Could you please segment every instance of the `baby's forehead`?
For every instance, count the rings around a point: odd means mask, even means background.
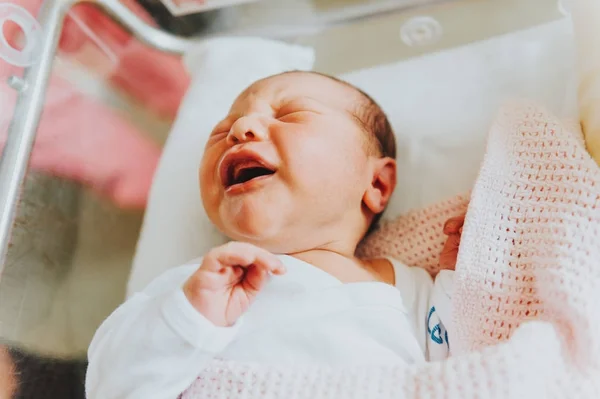
[[[289,72],[260,80],[254,83],[241,93],[236,100],[236,103],[248,102],[253,100],[266,101],[274,104],[299,98],[309,98],[315,100],[332,107],[348,107],[352,99],[356,97],[357,92],[351,87],[343,83],[328,77],[319,74],[306,72]]]

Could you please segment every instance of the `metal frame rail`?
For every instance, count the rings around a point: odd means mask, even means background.
[[[9,130],[6,144],[0,158],[0,278],[2,273],[20,194],[27,170],[45,100],[50,75],[65,17],[72,7],[81,3],[93,4],[101,9],[135,37],[150,47],[173,54],[182,54],[194,44],[207,39],[205,38],[187,39],[164,32],[147,24],[117,0],[44,0],[37,19],[42,28],[42,39],[37,48],[39,55],[34,64],[26,68],[22,77],[12,76],[8,79],[8,84],[19,93]],[[356,15],[346,15],[345,23],[384,14],[390,11],[411,7],[407,3],[389,0],[371,12],[362,11]],[[339,24],[343,21],[322,22],[302,27],[304,31]],[[265,34],[273,39],[284,39],[284,35],[272,32]],[[423,0],[423,4],[434,3],[441,0]]]
[[[22,77],[10,76],[8,84],[18,91],[18,98],[8,132],[6,144],[0,158],[0,277],[4,265],[22,185],[24,181],[44,104],[50,75],[65,17],[70,9],[77,4],[88,3],[98,6],[140,41],[159,50],[176,54],[183,54],[196,40],[185,39],[162,31],[148,25],[117,0],[45,0],[38,15],[38,20],[42,28],[42,41],[38,45],[39,56],[34,64],[26,68]]]

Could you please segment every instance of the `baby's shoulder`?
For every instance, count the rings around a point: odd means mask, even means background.
[[[402,262],[396,259],[388,258],[394,269],[395,279],[395,285],[402,295],[405,306],[409,309],[416,307],[420,308],[423,302],[427,301],[433,287],[433,279],[429,273],[424,269],[420,267],[408,266]]]
[[[392,265],[395,277],[396,285],[405,281],[412,281],[418,284],[430,284],[434,281],[428,271],[421,267],[415,266],[409,266],[400,260],[389,257],[385,259],[387,259]]]

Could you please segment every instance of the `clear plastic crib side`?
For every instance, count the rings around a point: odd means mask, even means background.
[[[4,81],[0,85],[0,103],[2,110],[0,117],[0,144],[2,151],[0,162],[0,265],[4,263],[20,192],[28,167],[42,166],[60,174],[79,173],[95,165],[82,164],[78,171],[68,170],[44,156],[44,149],[65,148],[59,145],[61,138],[52,133],[38,132],[40,125],[54,110],[71,111],[71,117],[79,120],[82,126],[94,126],[94,119],[104,124],[104,131],[110,133],[115,125],[121,123],[127,134],[122,147],[136,148],[140,154],[134,154],[145,160],[145,169],[132,169],[138,176],[133,180],[149,186],[152,173],[159,156],[159,147],[140,142],[141,138],[133,132],[131,126],[112,115],[99,113],[89,99],[71,88],[68,77],[56,77],[53,72],[57,52],[66,53],[70,62],[87,62],[100,77],[114,73],[116,62],[122,60],[125,48],[129,53],[155,49],[168,54],[182,54],[193,42],[160,31],[149,24],[149,19],[130,5],[114,0],[102,0],[84,3],[76,0],[60,0],[41,3],[36,19],[32,16],[38,4],[29,3],[23,6],[7,3],[0,4],[0,21],[3,28],[0,43],[0,75]],[[111,144],[99,132],[94,143],[82,140],[82,132],[68,140],[70,151],[66,156],[81,153],[85,145],[88,152],[99,151],[98,144],[108,148]],[[126,205],[142,207],[143,198],[136,198],[135,187],[127,192],[115,192],[111,194]],[[105,170],[103,181],[97,184],[108,186],[116,173],[114,169]],[[62,124],[74,130],[67,114],[58,118]],[[178,67],[176,61],[165,58],[156,64]],[[99,26],[93,24],[100,16],[110,22]],[[168,106],[158,103],[157,108],[177,109],[178,104]],[[131,37],[136,38],[134,50],[128,47]],[[126,77],[118,76],[124,86],[128,84]],[[179,91],[184,91],[186,82],[180,81]],[[39,140],[34,149],[34,142],[43,134],[46,140]],[[115,32],[123,27],[127,36]]]

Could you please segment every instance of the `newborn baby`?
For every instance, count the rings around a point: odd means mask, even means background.
[[[213,358],[284,365],[314,363],[343,366],[405,362],[414,363],[445,358],[449,351],[451,272],[443,270],[434,282],[424,270],[407,266],[393,259],[358,259],[354,256],[357,245],[377,221],[389,201],[396,183],[395,145],[393,132],[383,111],[367,94],[337,79],[311,72],[289,72],[255,82],[237,98],[226,118],[215,127],[205,147],[199,173],[201,197],[209,218],[232,242],[209,251],[202,259],[171,269],[117,309],[98,330],[89,349],[89,364],[86,387],[89,399],[142,398],[174,399],[189,386]]]

